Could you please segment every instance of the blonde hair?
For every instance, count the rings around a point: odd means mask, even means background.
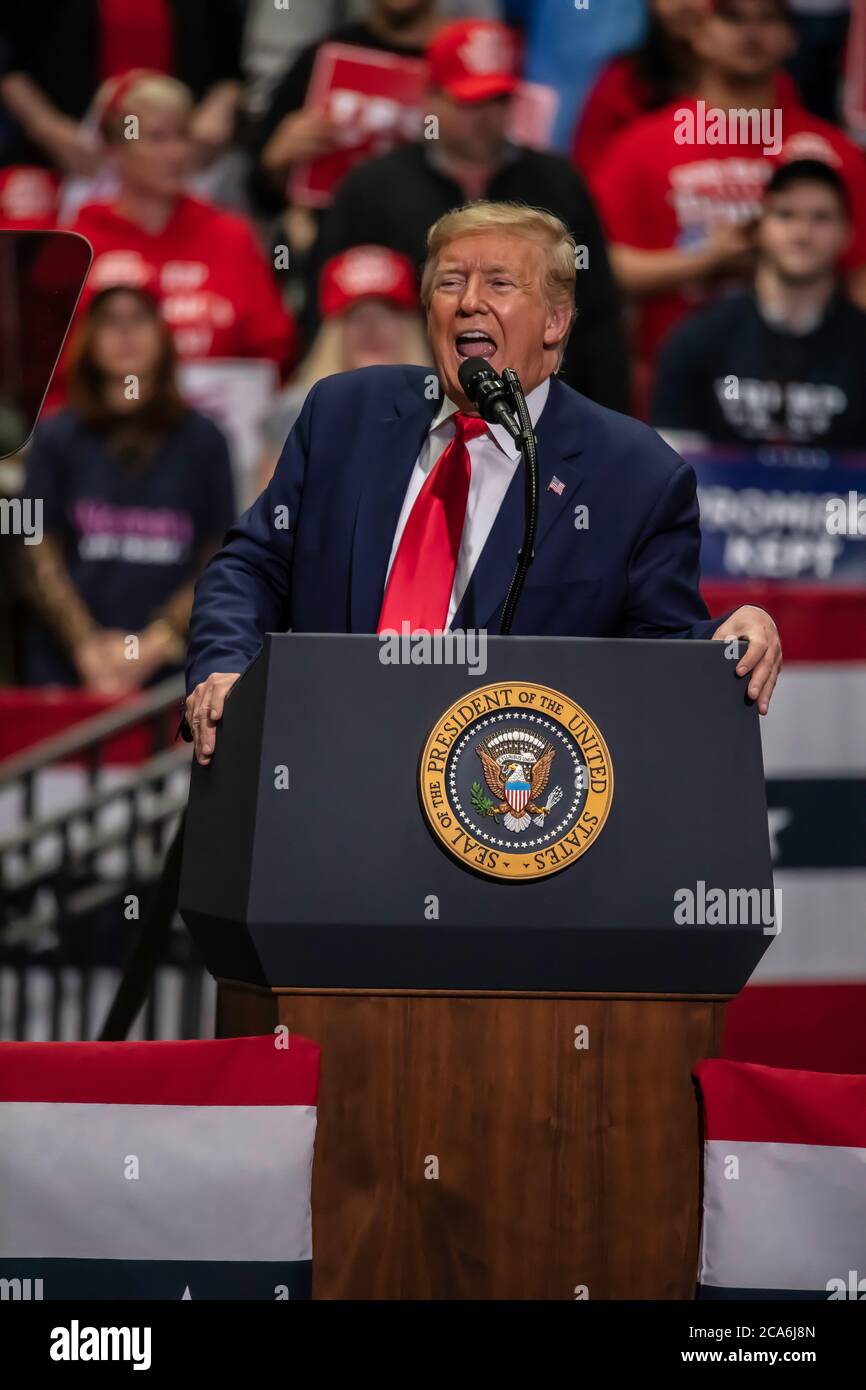
[[[535,241],[545,253],[544,293],[549,308],[571,307],[570,325],[559,347],[561,361],[575,315],[576,245],[565,224],[550,212],[517,202],[497,202],[481,200],[450,211],[438,219],[430,228],[427,235],[427,254],[422,275],[420,297],[426,309],[429,305],[433,279],[439,255],[448,244],[460,237],[492,231],[508,233]]]
[[[319,329],[307,355],[301,363],[291,381],[291,387],[309,389],[323,378],[346,370],[343,348],[343,331],[342,314],[326,319]],[[406,364],[426,366],[431,364],[430,350],[422,324],[417,313],[402,311],[402,334],[399,361]]]
[[[278,397],[278,401],[288,395],[294,396],[307,393],[319,380],[346,370],[343,337],[344,315],[329,316],[321,325],[307,354],[292,377],[287,390]],[[403,310],[399,362],[409,365],[432,366],[432,357],[421,319],[417,312]],[[258,470],[258,484],[261,491],[265,488],[273,475],[283,445],[268,443],[264,447]]]
[[[110,79],[103,84],[96,96],[97,109],[101,111],[101,126],[103,133],[109,141],[117,141],[124,135],[124,123],[128,114],[136,112],[142,103],[164,111],[169,111],[183,118],[189,117],[194,109],[194,100],[190,89],[176,78],[157,72],[138,70],[118,79]]]

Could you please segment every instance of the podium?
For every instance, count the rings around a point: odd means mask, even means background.
[[[217,1034],[224,1037],[286,1029],[321,1042],[323,1061],[313,1185],[313,1296],[321,1298],[691,1298],[695,1288],[699,1210],[699,1132],[691,1067],[719,1050],[725,1002],[743,986],[772,938],[772,875],[758,718],[724,642],[491,637],[471,664],[459,650],[405,644],[396,655],[375,635],[271,634],[227,701],[212,765],[192,768],[179,910],[219,984]]]

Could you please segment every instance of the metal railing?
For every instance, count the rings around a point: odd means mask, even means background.
[[[175,838],[188,791],[190,747],[174,740],[183,678],[165,680],[133,701],[88,719],[0,763],[0,801],[8,828],[0,832],[0,1038],[93,1037],[103,1024],[107,1001],[159,892],[167,851]],[[207,1032],[213,992],[172,903],[166,912],[164,888],[160,910],[177,929],[164,931],[153,967],[153,984],[134,1032],[144,1036],[199,1036]],[[145,730],[145,760],[133,765],[110,766],[106,754],[119,736]],[[57,797],[63,769],[68,772],[61,799]]]

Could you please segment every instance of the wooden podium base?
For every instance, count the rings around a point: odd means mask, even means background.
[[[725,1000],[672,997],[274,990],[222,980],[218,990],[217,1037],[267,1033],[280,1024],[321,1044],[323,1055],[312,1193],[314,1297],[324,1299],[689,1299],[695,1295],[699,1223],[699,1134],[697,1102],[690,1074],[695,1062],[719,1052]]]

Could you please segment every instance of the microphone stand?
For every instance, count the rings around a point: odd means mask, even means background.
[[[501,375],[520,430],[513,435],[521,451],[524,465],[525,501],[525,521],[523,542],[518,554],[515,570],[503,606],[500,624],[500,635],[510,635],[514,615],[534,553],[538,514],[539,491],[537,445],[523,391],[517,374],[507,367]]]

